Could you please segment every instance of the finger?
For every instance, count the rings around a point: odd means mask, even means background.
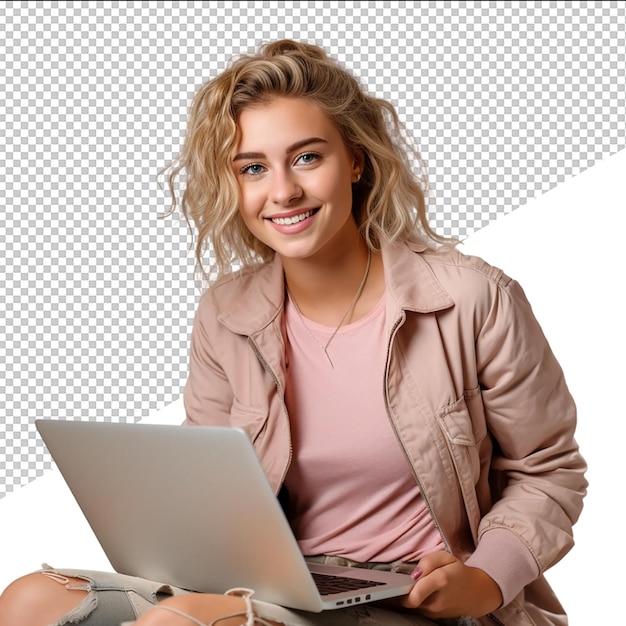
[[[431,598],[435,594],[440,591],[446,585],[447,577],[442,569],[450,563],[444,563],[442,558],[435,561],[435,567],[429,572],[423,572],[412,588],[408,595],[404,597],[402,604],[407,608],[422,608]],[[430,570],[432,563],[428,566]]]
[[[457,561],[456,557],[448,552],[442,550],[430,554],[422,558],[414,571],[413,576],[416,580],[425,574],[429,574],[441,567],[448,565]]]

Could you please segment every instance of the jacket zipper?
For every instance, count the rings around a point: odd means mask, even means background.
[[[387,348],[385,373],[384,380],[384,397],[387,416],[398,441],[410,467],[430,515],[448,551],[452,552],[450,545],[442,530],[439,522],[425,491],[423,484],[415,469],[397,429],[394,419],[393,419],[389,401],[388,390],[388,372],[391,347],[398,329],[406,319],[406,314],[402,310],[402,317],[397,319],[391,330],[390,337]]]
[[[264,369],[271,377],[277,389],[282,405],[283,411],[289,429],[289,418],[284,394],[280,382],[272,369],[264,358],[258,346],[252,336],[248,336],[248,340],[258,360]],[[284,483],[284,482],[293,457],[293,448],[290,437],[289,444],[289,450],[288,461],[278,486],[278,492]]]
[[[396,425],[392,417],[389,404],[387,378],[387,374],[389,366],[389,360],[392,344],[398,329],[406,319],[406,315],[403,310],[403,316],[397,320],[391,330],[390,337],[388,344],[386,358],[386,365],[384,383],[384,393],[385,403],[388,419],[404,453],[417,483],[427,508],[435,525],[448,551],[451,552],[451,547],[441,528],[440,524],[434,512],[423,487],[423,485],[411,461],[397,430]],[[490,613],[484,617],[497,626],[505,626],[494,614]],[[456,470],[458,475],[458,468],[453,455],[451,455]],[[449,442],[447,444],[449,448]]]

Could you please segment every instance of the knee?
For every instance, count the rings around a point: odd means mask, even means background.
[[[53,623],[70,610],[79,604],[88,592],[81,589],[68,589],[57,581],[51,579],[39,572],[35,572],[22,577],[11,583],[0,596],[0,624],[18,624],[26,626],[36,626]]]
[[[11,583],[3,592],[0,596],[0,618],[13,614],[23,614],[23,610],[29,605],[38,601],[41,596],[41,591],[40,587],[43,576],[37,573],[33,573],[19,578]],[[9,620],[0,619],[0,623],[9,623]]]

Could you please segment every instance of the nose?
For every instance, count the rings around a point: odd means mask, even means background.
[[[275,204],[287,206],[295,200],[301,198],[303,191],[301,187],[298,183],[297,178],[293,172],[289,171],[279,171],[275,170],[272,177],[271,196],[271,201]]]

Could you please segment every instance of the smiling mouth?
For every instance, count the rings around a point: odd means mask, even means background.
[[[320,209],[312,209],[303,213],[296,215],[288,217],[283,217],[267,218],[274,223],[278,225],[293,225],[298,223],[310,217]]]

